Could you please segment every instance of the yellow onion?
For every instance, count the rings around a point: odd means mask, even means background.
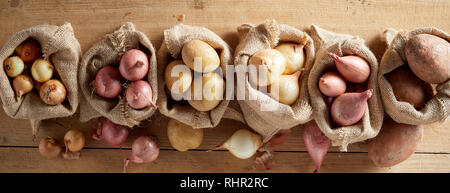
[[[203,140],[203,128],[195,129],[190,126],[173,119],[171,119],[168,124],[167,129],[167,134],[169,141],[172,146],[173,147],[179,151],[186,151],[190,149],[195,149],[200,146]]]
[[[257,52],[250,58],[248,63],[249,67],[249,80],[253,85],[262,86],[268,86],[278,79],[280,75],[284,72],[286,65],[286,60],[284,56],[277,50],[273,49],[264,49]]]
[[[305,62],[305,58],[304,49],[303,50],[304,45],[291,43],[283,43],[274,48],[277,50],[285,56],[286,60],[286,67],[283,73],[287,75],[292,74],[298,71],[302,68],[303,68]]]
[[[13,78],[19,75],[23,72],[25,66],[23,61],[17,56],[13,56],[8,58],[4,61],[4,67],[5,71],[9,77]]]

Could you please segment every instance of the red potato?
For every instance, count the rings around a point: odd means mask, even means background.
[[[325,136],[320,129],[314,120],[312,120],[305,124],[304,128],[303,129],[303,134],[302,132],[304,142],[309,154],[313,161],[317,169],[313,172],[319,172],[320,168],[321,168],[322,162],[331,144],[331,142],[328,137]]]
[[[385,120],[381,129],[378,135],[374,139],[370,141],[368,148],[368,156],[376,166],[383,167],[390,167],[400,163],[409,158],[415,151],[418,145],[421,141],[423,134],[423,127],[420,125],[417,126],[413,125],[408,125],[394,122],[391,118]]]
[[[120,61],[119,71],[123,78],[124,78],[131,81],[136,81],[144,78],[147,74],[149,70],[149,64],[147,56],[143,51],[136,49],[132,49],[125,52]]]
[[[335,123],[340,126],[347,126],[352,125],[358,122],[363,116],[366,110],[367,106],[367,100],[371,97],[373,93],[372,89],[370,89],[360,93],[345,93],[336,98],[333,102],[331,108],[331,115]]]
[[[122,90],[122,86],[120,73],[119,70],[113,67],[108,65],[103,67],[97,72],[95,81],[95,85],[96,93],[101,96],[105,98],[115,98],[119,96]]]
[[[432,35],[428,34],[419,34],[410,38],[406,43],[405,52],[406,58],[411,69],[417,77],[431,84],[439,84],[444,82],[450,79],[450,43],[444,39],[437,36]]]
[[[414,106],[416,109],[420,109],[424,107],[425,103],[432,97],[433,91],[431,85],[415,76],[407,67],[400,67],[392,72],[388,75],[387,79],[391,85],[395,96],[398,101],[402,101],[407,102]]]

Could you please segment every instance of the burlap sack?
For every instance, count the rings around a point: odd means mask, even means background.
[[[202,27],[185,25],[180,23],[169,29],[164,30],[164,40],[158,52],[158,77],[160,80],[164,80],[164,72],[167,65],[175,59],[181,59],[181,51],[184,44],[192,40],[196,39],[204,41],[218,51],[220,59],[221,68],[224,75],[223,77],[226,79],[225,69],[226,65],[232,65],[232,54],[230,46],[216,34],[208,29]],[[165,81],[160,81],[159,84],[159,99],[157,103],[160,112],[166,116],[184,123],[193,127],[194,128],[209,128],[217,126],[227,110],[227,107],[230,101],[226,100],[233,96],[234,92],[225,92],[223,101],[212,110],[207,112],[202,112],[198,111],[189,105],[176,103],[171,104],[170,97],[165,85]],[[230,118],[236,117],[233,114],[237,113],[237,111],[230,112]],[[226,85],[230,87],[234,85]]]
[[[41,25],[29,28],[16,33],[6,42],[0,52],[1,69],[0,72],[0,95],[4,109],[7,115],[13,118],[20,119],[29,119],[32,127],[33,135],[37,134],[41,120],[62,117],[66,117],[74,114],[78,107],[79,101],[77,77],[78,66],[81,55],[81,50],[80,45],[74,35],[73,29],[70,23],[66,23],[60,26],[50,25]],[[3,64],[4,60],[14,53],[15,48],[28,38],[32,38],[36,40],[40,43],[42,56],[44,58],[50,60],[66,89],[67,93],[67,101],[61,104],[53,106],[45,104],[40,98],[39,93],[34,90],[24,96],[22,100],[18,101],[16,97],[10,81],[3,68]]]
[[[150,118],[154,113],[156,109],[152,106],[139,110],[135,110],[128,105],[123,94],[118,99],[107,99],[100,96],[95,93],[95,89],[91,83],[95,78],[96,74],[103,66],[110,65],[118,67],[122,55],[129,49],[139,49],[143,51],[147,54],[149,61],[149,71],[147,76],[147,80],[151,85],[153,93],[153,101],[155,104],[158,96],[157,73],[157,61],[154,47],[148,38],[144,33],[137,31],[132,23],[127,22],[118,29],[111,33],[106,35],[103,39],[88,50],[84,55],[80,63],[79,78],[80,86],[83,96],[80,106],[80,120],[84,122],[96,117],[104,116],[114,123],[130,127],[136,126],[143,120]]]
[[[340,146],[340,151],[347,151],[348,144],[358,142],[375,137],[378,133],[382,125],[384,114],[378,86],[377,85],[378,62],[375,56],[365,44],[363,39],[349,35],[333,33],[312,25],[310,34],[314,41],[316,46],[316,58],[308,80],[308,87],[312,106],[314,110],[314,118],[322,131],[332,142],[332,146]],[[330,51],[340,56],[354,54],[363,58],[369,63],[371,71],[367,85],[367,89],[373,89],[373,95],[368,101],[368,105],[365,113],[362,119],[356,125],[334,128],[330,119],[330,110],[323,98],[318,86],[318,81],[324,73],[335,68],[335,64],[331,57],[327,55]]]
[[[247,67],[250,57],[256,52],[262,49],[273,48],[281,42],[292,42],[306,45],[304,47],[306,58],[304,68],[306,69],[301,74],[300,79],[300,94],[298,99],[291,105],[287,105],[280,103],[265,93],[253,87],[248,80],[248,73],[245,74],[245,84],[237,84],[236,89],[236,94],[245,93],[245,100],[238,100],[242,110],[246,123],[263,137],[263,141],[266,142],[281,129],[288,129],[300,124],[302,124],[312,119],[312,108],[309,101],[307,86],[307,78],[315,57],[315,53],[313,41],[309,35],[302,31],[293,27],[283,24],[279,24],[274,20],[267,20],[266,22],[255,27],[250,24],[244,24],[238,27],[240,41],[236,49],[235,56],[235,67],[242,66]],[[276,108],[269,111],[262,109],[262,105],[272,106]]]
[[[392,29],[385,30],[383,39],[388,44],[388,48],[384,54],[380,63],[380,67],[378,77],[378,83],[380,90],[386,113],[395,121],[401,123],[417,125],[427,124],[439,121],[444,121],[448,118],[450,111],[450,80],[436,86],[436,90],[437,92],[431,100],[429,100],[423,108],[419,110],[415,109],[410,103],[399,101],[395,97],[390,84],[387,80],[385,76],[400,66],[408,65],[405,54],[405,44],[408,39],[414,35],[424,33],[438,36],[450,42],[450,35],[442,30],[435,28],[420,28],[409,32],[403,31],[399,32]]]

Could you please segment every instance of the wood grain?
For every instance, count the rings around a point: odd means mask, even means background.
[[[254,168],[252,159],[240,160],[232,156],[229,152],[223,151],[204,152],[200,151],[177,152],[171,151],[161,151],[160,156],[155,162],[144,164],[137,164],[131,163],[126,171],[129,172],[213,172],[285,172],[291,173],[298,172],[312,172],[314,169],[314,165],[308,154],[304,152],[289,152],[277,153],[275,161],[277,165],[273,170],[265,170],[260,167]],[[33,149],[25,148],[0,148],[0,162],[2,165],[0,172],[18,172],[17,168],[21,168],[20,172],[56,172],[60,173],[69,172],[122,172],[124,158],[130,154],[130,150],[102,149],[87,149],[83,150],[81,159],[77,160],[63,160],[62,158],[50,159],[43,159],[38,152]],[[405,161],[391,168],[385,168],[375,167],[365,153],[329,153],[324,161],[321,172],[450,172],[450,155],[444,154],[415,154]]]
[[[288,24],[306,31],[312,23],[332,31],[361,36],[380,60],[386,46],[379,38],[384,29],[389,27],[399,29],[409,30],[420,27],[437,27],[445,31],[450,31],[450,12],[450,1],[442,0],[418,0],[414,1],[402,0],[395,1],[385,0],[334,0],[314,1],[279,0],[220,1],[198,0],[151,1],[141,0],[121,1],[99,0],[6,0],[0,2],[0,45],[4,44],[15,32],[36,25],[46,23],[58,25],[70,21],[84,52],[106,34],[128,21],[133,22],[138,30],[143,31],[150,39],[157,49],[160,47],[164,30],[178,23],[175,15],[186,14],[185,24],[205,26],[218,34],[234,48],[237,44],[236,27],[243,23],[258,24],[269,18],[274,18],[280,23]],[[133,139],[143,134],[151,134],[158,137],[162,150],[160,159],[153,164],[131,165],[129,171],[138,172],[312,172],[313,166],[306,152],[301,135],[301,126],[293,128],[293,132],[287,143],[277,148],[277,157],[278,167],[273,171],[255,170],[247,170],[252,160],[239,160],[224,151],[206,153],[202,151],[177,152],[170,146],[165,131],[168,119],[157,113],[143,128],[135,129],[129,139],[122,147],[129,148]],[[13,120],[0,111],[0,172],[121,172],[122,159],[128,154],[129,150],[118,151],[118,147],[110,147],[101,142],[94,141],[88,137],[87,144],[88,149],[84,150],[82,159],[75,161],[65,161],[61,159],[47,160],[40,157],[37,148],[38,141],[32,141],[29,123],[25,120]],[[349,146],[349,153],[340,153],[337,148],[332,148],[327,156],[322,171],[333,172],[450,172],[450,119],[445,122],[425,126],[424,138],[415,155],[406,161],[392,168],[378,168],[373,166],[367,156],[367,143],[357,143]],[[82,129],[87,136],[90,128],[90,123],[80,123],[76,115],[71,117],[45,121],[37,139],[49,136],[61,139],[68,129],[76,127]],[[205,139],[199,150],[209,149],[222,142],[236,130],[248,127],[232,120],[223,120],[218,127],[205,130]]]

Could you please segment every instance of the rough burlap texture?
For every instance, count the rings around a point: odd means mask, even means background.
[[[155,104],[158,96],[157,73],[157,61],[154,47],[148,38],[144,33],[137,31],[132,23],[127,22],[118,29],[111,33],[106,35],[101,41],[94,45],[84,54],[80,64],[79,77],[80,86],[83,96],[80,106],[80,120],[84,122],[96,117],[106,117],[114,123],[130,127],[137,126],[140,122],[149,118],[153,115],[156,109],[152,106],[138,110],[132,108],[127,104],[124,93],[124,89],[120,97],[115,99],[107,99],[100,96],[95,93],[95,89],[91,83],[94,80],[98,70],[107,65],[118,67],[121,57],[127,50],[134,49],[139,49],[143,51],[147,54],[149,61],[149,71],[147,76],[147,80],[151,85],[153,93],[153,101]]]
[[[449,80],[436,86],[436,93],[431,100],[429,100],[423,108],[419,110],[415,109],[410,103],[397,100],[390,84],[386,79],[386,75],[398,68],[404,65],[408,65],[405,54],[405,45],[409,38],[417,34],[429,34],[437,36],[449,41],[450,41],[450,35],[442,30],[435,28],[420,28],[409,32],[403,31],[399,32],[393,29],[387,29],[384,33],[383,40],[387,43],[388,47],[381,60],[378,78],[378,83],[380,90],[386,113],[394,120],[400,123],[418,125],[427,124],[439,121],[444,121],[448,118],[450,109],[450,80]]]
[[[73,29],[70,23],[66,23],[60,26],[50,25],[41,25],[29,28],[16,33],[6,42],[0,52],[1,69],[0,72],[0,95],[4,109],[7,115],[13,118],[22,119],[29,119],[32,127],[33,135],[37,134],[41,120],[69,116],[75,113],[78,107],[79,101],[77,77],[78,67],[81,55],[81,50],[80,45],[74,35]],[[10,81],[3,68],[3,61],[14,53],[15,48],[28,38],[36,39],[40,44],[41,50],[41,58],[47,59],[51,62],[65,87],[67,92],[67,100],[61,104],[53,106],[45,104],[40,98],[39,93],[34,90],[23,97],[20,101],[16,100],[16,96]]]
[[[333,33],[312,25],[310,31],[311,36],[314,40],[316,51],[316,58],[308,80],[308,87],[312,106],[314,110],[314,118],[321,130],[332,142],[332,146],[340,146],[340,151],[347,151],[348,144],[363,141],[375,137],[378,133],[382,125],[384,114],[379,89],[377,85],[378,62],[375,56],[365,44],[363,39],[349,35]],[[371,72],[367,84],[367,89],[373,89],[373,95],[368,101],[368,105],[365,113],[362,119],[356,125],[333,128],[332,120],[330,118],[330,110],[323,98],[318,86],[318,82],[321,76],[326,72],[336,69],[335,64],[331,57],[327,55],[330,51],[340,56],[347,55],[357,55],[363,58],[369,63]]]
[[[232,65],[232,54],[230,46],[221,38],[216,34],[205,27],[191,26],[180,23],[169,29],[164,30],[164,40],[158,52],[158,69],[159,87],[161,88],[159,91],[159,97],[157,103],[159,110],[162,114],[173,119],[175,119],[194,128],[209,128],[217,126],[225,114],[229,118],[235,119],[239,120],[240,115],[238,111],[231,109],[227,110],[230,100],[226,100],[233,96],[234,92],[224,92],[224,99],[212,110],[205,112],[198,111],[188,104],[178,104],[180,103],[168,104],[172,102],[168,93],[164,80],[164,72],[167,65],[172,61],[176,59],[181,61],[181,52],[184,44],[192,40],[198,39],[204,41],[218,51],[220,59],[220,65],[223,73],[225,71],[226,65]],[[226,73],[223,74],[226,82]],[[233,91],[233,89],[225,89],[228,90]],[[234,85],[227,85],[227,87],[232,86]]]
[[[293,27],[283,24],[279,24],[274,20],[268,20],[264,23],[257,26],[249,24],[244,24],[238,27],[238,32],[240,40],[235,53],[235,67],[243,66],[247,68],[250,57],[256,52],[262,49],[273,48],[280,43],[289,42],[303,44],[306,56],[304,70],[299,78],[300,84],[300,94],[297,100],[291,105],[287,105],[280,103],[271,97],[266,93],[253,87],[248,80],[248,73],[245,74],[245,84],[236,84],[236,94],[245,93],[245,100],[238,100],[242,110],[246,123],[263,137],[263,141],[266,142],[281,129],[288,129],[300,124],[302,124],[312,119],[312,107],[309,102],[307,86],[307,80],[309,72],[314,60],[315,54],[313,41],[309,35],[302,31]],[[276,107],[270,110],[262,109],[262,105]]]

